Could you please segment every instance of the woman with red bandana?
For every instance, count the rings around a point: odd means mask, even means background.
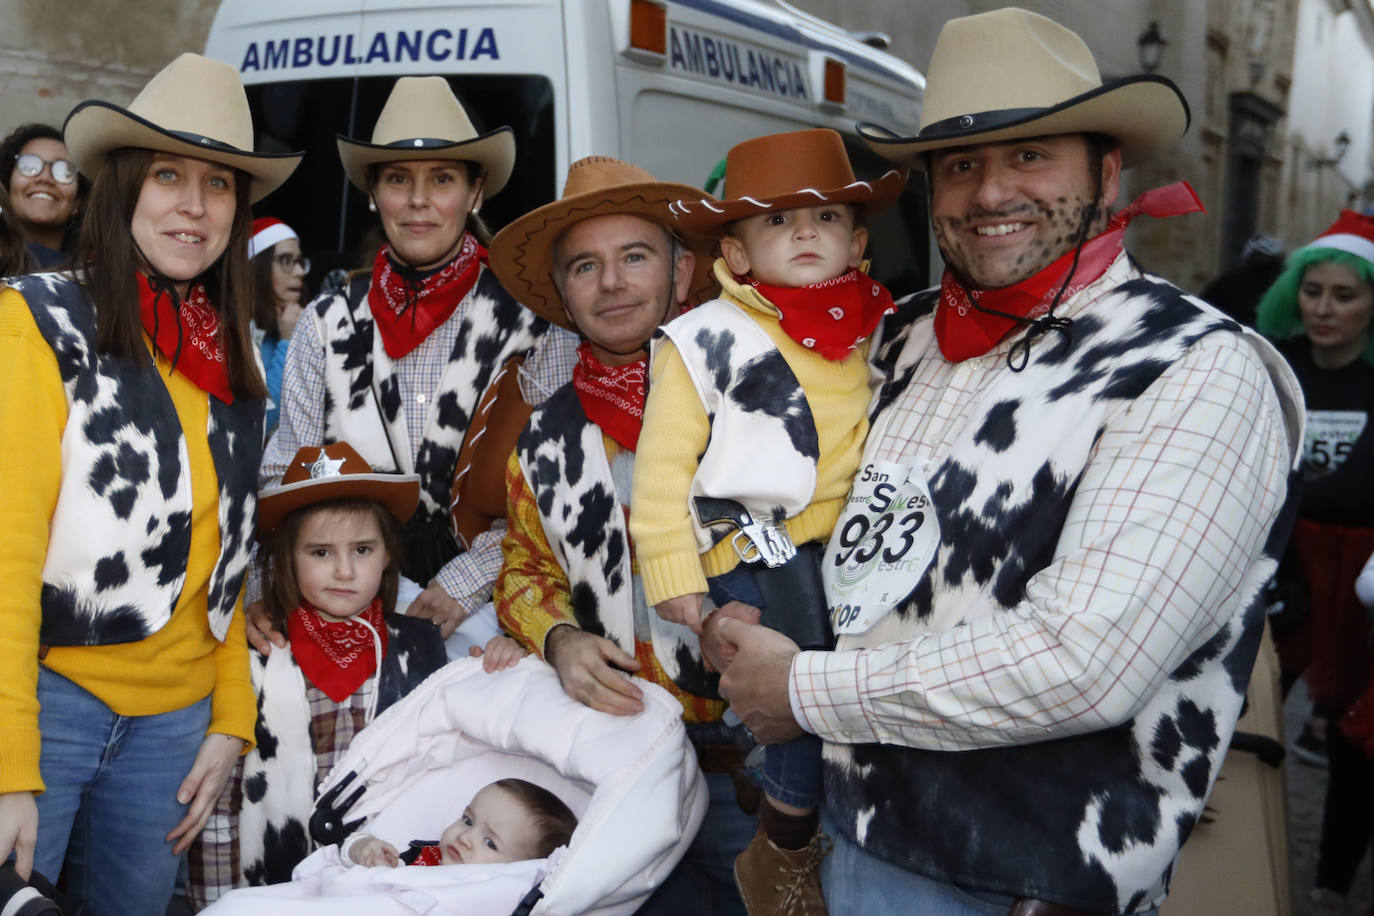
[[[259,480],[265,486],[279,479],[298,448],[323,442],[349,441],[372,467],[421,477],[420,505],[402,535],[402,575],[423,589],[406,612],[433,620],[446,635],[488,599],[499,568],[502,519],[461,550],[452,532],[448,509],[459,455],[470,432],[480,399],[510,359],[529,354],[521,373],[521,396],[534,404],[565,382],[572,370],[574,340],[519,305],[488,272],[478,212],[484,199],[501,191],[511,174],[515,153],[511,130],[503,127],[480,135],[446,81],[439,77],[399,78],[377,121],[370,143],[339,137],[338,146],[346,173],[380,218],[386,244],[378,251],[371,271],[354,277],[341,291],[321,296],[306,309],[293,337],[283,374],[279,427],[265,453]],[[258,649],[270,650],[268,642],[255,636],[253,623],[269,624],[250,607],[250,635]],[[285,645],[284,636],[271,632],[274,644]],[[257,597],[250,579],[250,600]]]
[[[249,331],[251,300],[247,255],[251,203],[286,181],[301,157],[255,154],[248,102],[234,68],[187,53],[158,73],[126,109],[98,101],[83,102],[67,119],[64,138],[74,162],[94,180],[76,259],[87,268],[79,274],[40,273],[14,280],[0,296],[0,355],[11,380],[0,403],[0,473],[14,491],[4,502],[0,637],[0,860],[14,852],[17,871],[55,879],[65,866],[68,890],[92,912],[117,915],[162,912],[171,898],[180,855],[198,835],[235,761],[253,742],[254,705],[238,603],[251,541],[266,392]]]

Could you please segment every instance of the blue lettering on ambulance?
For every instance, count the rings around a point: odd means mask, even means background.
[[[783,57],[742,47],[733,41],[700,34],[673,26],[670,30],[669,64],[672,68],[799,100],[806,100],[808,96],[805,77],[800,65]]]
[[[354,54],[355,36],[361,46],[362,36],[336,34],[275,39],[249,43],[240,66],[240,72],[303,68],[378,62],[393,63],[454,60],[501,59],[494,28],[484,27],[479,30],[439,28],[429,32],[422,30],[373,33],[364,56]]]

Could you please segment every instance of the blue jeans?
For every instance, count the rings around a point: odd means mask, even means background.
[[[822,809],[821,828],[833,841],[833,849],[821,863],[821,882],[828,911],[836,914],[861,913],[865,916],[1007,916],[1016,899],[1010,896],[975,890],[968,890],[909,871],[865,851],[839,831],[828,809]],[[1156,916],[1156,909],[1138,916]]]
[[[161,916],[173,894],[179,860],[163,837],[184,817],[188,807],[176,801],[177,790],[191,768],[206,735],[212,709],[209,697],[178,711],[139,717],[121,716],[73,682],[40,666],[37,694],[40,703],[41,775],[47,790],[36,796],[39,819],[34,869],[54,881],[65,860],[68,868],[67,887],[70,897],[85,901],[89,912],[102,916]]]
[[[819,804],[822,792],[822,741],[814,735],[806,734],[782,744],[767,746],[764,750],[764,763],[762,773],[762,787],[770,798],[798,808],[813,809]],[[737,600],[761,609],[764,605],[764,598],[747,566],[740,564],[728,572],[708,579],[709,594],[715,606],[722,606],[730,601]]]

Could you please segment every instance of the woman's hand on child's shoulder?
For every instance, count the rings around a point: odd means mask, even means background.
[[[396,867],[401,865],[398,852],[394,846],[375,837],[369,836],[363,836],[354,842],[349,849],[349,856],[356,864],[367,867]]]
[[[483,649],[476,646],[470,647],[470,656],[483,658],[484,671],[490,673],[513,666],[530,653],[515,640],[507,636],[501,635],[492,638]]]

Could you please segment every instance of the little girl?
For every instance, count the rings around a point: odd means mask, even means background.
[[[507,778],[489,784],[478,791],[464,809],[459,819],[446,828],[438,842],[412,841],[410,853],[402,854],[389,843],[368,834],[355,834],[342,845],[342,856],[355,864],[371,867],[409,865],[442,865],[500,863],[546,858],[558,848],[569,843],[577,821],[569,807],[551,791],[523,779]]]
[[[289,881],[293,868],[315,848],[307,826],[316,801],[316,788],[359,731],[447,662],[440,631],[429,621],[393,613],[399,582],[399,530],[419,503],[419,481],[417,476],[377,473],[345,442],[299,450],[279,485],[262,490],[258,503],[258,537],[262,542],[264,603],[273,624],[289,637],[289,650],[250,654],[250,669],[258,706],[255,747],[241,759],[190,857],[189,903],[199,909],[233,887]],[[524,653],[500,636],[488,644],[489,658],[512,664]]]

